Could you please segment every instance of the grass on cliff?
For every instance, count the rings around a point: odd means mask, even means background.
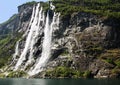
[[[47,11],[49,8],[49,2],[46,2],[40,1],[40,6],[42,6],[44,11]],[[38,3],[35,1],[30,1],[32,2],[27,2],[24,4],[21,5],[30,5],[32,6]]]
[[[120,49],[111,49],[107,50],[100,55],[100,58],[104,60],[105,62],[115,65],[115,67],[120,68]]]
[[[22,5],[33,5],[37,3],[36,1],[30,1],[32,2],[27,2]]]
[[[120,1],[118,0],[52,0],[53,3],[56,7],[55,11],[60,12],[62,17],[64,17],[68,15],[70,15],[75,12],[84,12],[91,13],[103,16],[109,17],[120,18]],[[49,8],[49,2],[41,2],[41,4],[43,7],[46,12]],[[33,5],[37,3],[38,2],[33,1],[32,2],[28,2],[24,4]]]
[[[53,4],[54,3],[56,7],[56,11],[59,12],[63,13],[62,14],[62,16],[68,15],[75,12],[86,12],[95,14],[104,16],[109,17],[120,18],[120,1],[116,0],[117,1],[111,0],[53,0]]]

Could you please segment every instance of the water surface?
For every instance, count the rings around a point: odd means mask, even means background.
[[[120,79],[30,79],[16,78],[11,79],[7,78],[9,79],[0,79],[0,85],[120,85]]]

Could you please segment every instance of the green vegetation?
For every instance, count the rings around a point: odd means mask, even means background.
[[[17,17],[17,14],[14,14],[11,18],[10,16],[10,20],[9,18],[6,22],[3,23],[0,23],[1,26],[11,22],[13,20]]]
[[[60,12],[62,13],[62,17],[63,16],[70,14],[74,12],[85,12],[92,13],[108,17],[120,18],[120,1],[116,0],[115,1],[113,0],[53,0],[53,4],[54,3],[56,7],[56,11],[59,12]]]
[[[98,55],[102,53],[103,52],[103,48],[101,46],[89,45],[90,46],[86,47],[86,53],[92,55]]]
[[[24,4],[22,5],[33,5],[37,3],[36,1],[30,1],[32,2],[27,2]]]
[[[44,3],[46,2],[41,2],[41,4],[43,8],[44,11],[46,12],[49,8],[49,3],[48,2]]]
[[[27,73],[23,71],[14,71],[10,72],[7,76],[9,78],[17,78],[25,76],[27,76]]]
[[[100,58],[104,60],[105,62],[115,65],[116,67],[120,67],[120,59],[119,61],[120,53],[120,49],[108,49],[110,50],[105,50],[105,52],[100,55]]]
[[[49,3],[48,2],[42,2],[42,1],[40,1],[40,5],[42,5],[44,11],[47,11],[49,9]],[[36,1],[27,2],[24,4],[23,5],[32,5],[32,6],[38,3]],[[22,6],[22,5],[21,5]]]
[[[5,78],[5,74],[4,73],[0,73],[0,78]]]
[[[89,71],[82,72],[68,67],[62,66],[58,66],[60,67],[56,67],[55,69],[48,70],[46,71],[46,75],[44,76],[49,77],[50,77],[54,78],[52,77],[57,78],[55,77],[60,78],[78,78],[83,77],[88,78],[92,76],[90,74],[92,73]]]
[[[120,60],[116,60],[118,61],[115,61],[115,63],[119,69],[120,67]]]
[[[85,71],[83,75],[83,77],[88,78],[92,77],[91,76],[91,71]]]
[[[11,59],[12,55],[14,52],[16,42],[20,39],[21,35],[22,34],[16,33],[13,35],[16,37],[11,37],[11,35],[9,34],[3,37],[0,37],[0,68],[6,65],[9,60]]]
[[[56,7],[55,11],[60,12],[63,17],[67,15],[69,15],[75,12],[86,12],[95,14],[108,17],[120,18],[120,1],[116,0],[52,0],[53,3]],[[43,5],[43,10],[45,10],[45,11],[49,9],[49,3],[47,2],[41,2],[42,7]],[[32,2],[28,2],[24,4],[33,5],[37,3],[38,2],[33,1]]]
[[[112,58],[107,58],[105,61],[108,63],[113,64],[114,62]]]
[[[113,70],[112,68],[112,73],[115,74],[120,74],[120,69],[118,69],[114,68]]]

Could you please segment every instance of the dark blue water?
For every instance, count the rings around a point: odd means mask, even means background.
[[[21,79],[17,78],[19,79],[0,79],[0,85],[120,85],[120,79]]]

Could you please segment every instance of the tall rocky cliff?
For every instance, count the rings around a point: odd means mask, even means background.
[[[53,30],[52,39],[51,57],[44,70],[38,74],[31,77],[39,77],[37,78],[44,77],[48,78],[65,77],[73,78],[84,77],[107,78],[111,78],[116,77],[114,78],[120,77],[120,44],[119,46],[120,40],[120,21],[119,19],[102,17],[98,15],[92,13],[80,12],[75,12],[73,13],[68,15],[60,18],[59,28]],[[6,65],[7,66],[1,68],[1,73],[5,74],[4,71],[6,70],[11,73],[10,74],[5,76],[10,77],[19,77],[23,76],[21,71],[19,72],[11,72],[14,68],[13,68],[19,58],[22,51],[24,49],[25,41],[28,35],[29,31],[28,27],[32,13],[32,10],[34,5],[25,4],[18,7],[18,9],[19,13],[15,15],[15,16],[11,21],[6,23],[2,25],[0,25],[0,33],[4,34],[4,30],[11,30],[12,32],[13,28],[15,32],[12,33],[16,33],[12,39],[16,37],[14,44],[14,48],[15,48],[15,42],[19,41],[19,54],[16,59],[14,63],[12,58],[11,57]],[[42,49],[42,45],[44,34],[44,30],[43,28],[40,32],[34,47],[34,51],[33,55],[36,60],[41,56]],[[25,68],[23,73],[28,71],[33,65],[34,64],[32,64]],[[11,56],[14,54],[14,49],[11,49],[12,50],[11,54],[8,55]],[[20,76],[13,75],[17,73],[22,75]],[[26,63],[26,60],[23,62]],[[8,48],[6,47],[4,46],[4,48]],[[52,11],[51,14],[49,15],[52,15]]]

